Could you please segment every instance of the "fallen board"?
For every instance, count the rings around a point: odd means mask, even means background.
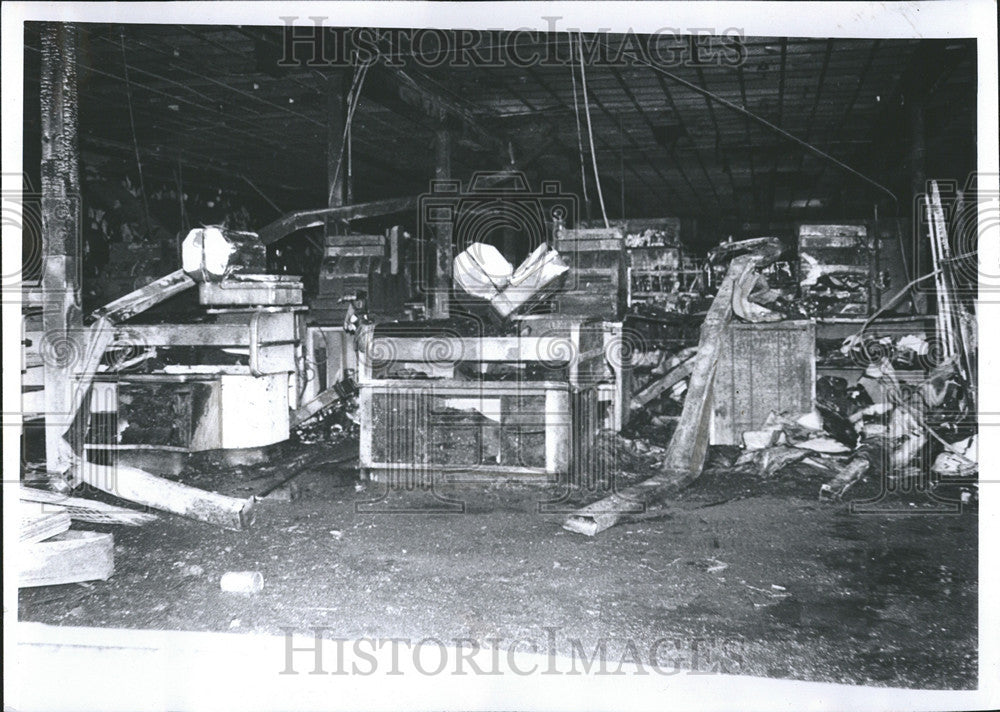
[[[84,463],[80,473],[82,481],[117,497],[232,530],[243,530],[253,523],[253,498],[241,499],[203,490],[159,477],[140,469],[121,465],[110,467]]]
[[[692,374],[696,360],[692,357],[684,361],[673,369],[644,388],[631,399],[631,410],[639,409],[658,397],[665,391]]]
[[[18,574],[18,588],[73,583],[94,580],[106,580],[114,573],[113,535],[105,533],[69,530],[46,541],[25,545],[20,548],[20,564]]]
[[[97,320],[105,319],[112,323],[120,323],[153,306],[194,286],[195,281],[181,270],[177,270],[154,281],[107,304],[90,314],[90,318]]]
[[[66,510],[54,505],[29,502],[20,502],[20,513],[19,540],[22,543],[33,543],[45,540],[68,530],[70,526],[70,516]]]
[[[295,428],[311,418],[324,409],[329,407],[343,399],[342,395],[334,386],[323,391],[313,399],[303,404],[290,415],[290,427]]]
[[[683,409],[666,454],[660,474],[577,510],[564,521],[563,529],[592,536],[614,525],[624,518],[647,512],[650,507],[660,504],[669,495],[690,483],[701,473],[709,442],[713,383],[724,331],[732,319],[734,291],[737,280],[762,259],[760,255],[748,254],[734,258],[702,325],[697,353],[692,359],[693,365]]]
[[[64,495],[54,492],[21,486],[19,490],[19,499],[23,502],[33,502],[57,505],[65,510],[71,520],[107,524],[118,524],[132,526],[140,526],[158,519],[155,514],[117,506],[99,501]]]

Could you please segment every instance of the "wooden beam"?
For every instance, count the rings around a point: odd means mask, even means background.
[[[159,477],[137,468],[122,465],[106,466],[84,463],[80,469],[83,482],[114,496],[165,511],[232,530],[243,530],[252,524],[254,516],[252,499],[241,499],[203,490]]]
[[[641,408],[659,396],[665,391],[692,374],[696,361],[693,357],[686,360],[661,377],[656,379],[641,391],[632,397],[630,406],[633,410]]]
[[[20,565],[17,577],[19,587],[48,586],[94,580],[106,580],[114,573],[114,549],[113,534],[71,530],[63,533],[52,539],[24,546],[20,550]]]
[[[104,319],[111,323],[117,323],[126,320],[152,307],[161,302],[194,286],[195,281],[181,270],[177,270],[123,296],[118,298],[91,313],[91,319]]]
[[[69,496],[50,491],[22,486],[18,490],[18,495],[21,502],[32,502],[60,508],[66,511],[71,520],[103,524],[118,524],[128,526],[141,526],[157,520],[157,514],[122,507],[95,500]]]
[[[287,214],[258,231],[258,235],[265,244],[272,244],[296,231],[311,227],[323,226],[328,221],[339,220],[346,221],[410,211],[418,207],[419,195],[399,198],[392,198],[364,203],[328,208],[295,212]]]
[[[70,517],[66,510],[56,505],[21,501],[18,508],[20,517],[19,530],[19,543],[32,543],[42,541],[68,530],[70,526]]]
[[[41,179],[42,243],[43,257],[41,282],[44,295],[43,326],[49,357],[44,359],[44,389],[46,466],[49,474],[62,475],[68,471],[72,463],[72,455],[62,436],[71,423],[75,410],[72,406],[74,387],[73,370],[76,364],[72,355],[85,350],[80,302],[80,269],[82,262],[80,186],[78,162],[78,101],[76,68],[77,30],[76,25],[65,23],[45,23],[41,31]]]
[[[449,221],[441,221],[433,226],[433,236],[435,248],[435,264],[430,294],[429,315],[430,319],[447,319],[449,315],[449,294],[451,287],[453,252],[453,224]],[[452,177],[452,132],[445,128],[440,128],[435,135],[435,165],[434,174],[435,180],[446,180]]]

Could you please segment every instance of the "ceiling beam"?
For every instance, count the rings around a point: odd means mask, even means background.
[[[738,224],[742,224],[742,214],[739,196],[732,173],[731,168],[728,164],[728,158],[723,155],[724,150],[722,137],[712,101],[706,95],[703,96],[714,130],[716,138],[716,155],[723,163],[722,169],[728,176],[733,198],[733,205]],[[700,85],[708,92],[707,80],[700,65],[696,69]],[[718,195],[713,185],[713,190],[718,200]],[[702,169],[706,170],[703,162]],[[727,166],[731,170],[726,171]],[[709,178],[710,184],[712,184],[711,178]]]
[[[567,112],[573,111],[545,80],[541,79],[536,72],[528,67],[528,72],[537,83]],[[653,190],[631,162],[627,162],[627,167],[630,173],[635,176],[641,187],[645,189],[658,205],[663,197]],[[595,153],[598,152],[597,144],[603,144],[600,151],[606,151],[621,155],[621,147],[613,146],[600,132],[596,132],[595,141]],[[621,201],[624,186],[621,182],[605,174],[605,181],[615,184],[617,188],[617,195],[621,214],[625,215],[625,207]],[[567,147],[567,151],[572,164],[578,165],[579,157],[573,148]],[[523,98],[518,95],[523,103]],[[571,66],[570,71],[574,71]],[[604,113],[608,113],[605,108]],[[560,140],[560,145],[564,145]]]
[[[787,38],[782,37],[781,44],[778,96],[777,119],[774,123],[780,127],[783,123],[783,115],[785,88],[787,56]],[[773,157],[769,178],[767,208],[767,221],[769,228],[774,218],[774,209],[777,185],[777,157],[776,153]]]
[[[559,102],[565,106],[565,103],[545,80],[540,77],[537,72],[533,71],[529,68],[529,72],[536,82]],[[588,92],[589,96],[608,119],[614,122],[615,118],[607,109],[591,87]],[[657,193],[629,162],[630,172],[635,175],[640,184],[650,192],[655,197]],[[625,216],[625,206],[620,197],[625,188],[621,181],[614,181],[618,183],[621,216]],[[639,148],[637,144],[628,132],[623,132],[634,148]],[[663,178],[658,168],[654,165],[654,170]]]
[[[644,120],[655,143],[656,140],[656,131],[646,111],[643,110],[633,92],[616,67],[610,64],[610,69],[640,117]],[[629,135],[630,144],[641,154],[646,157],[648,163],[660,178],[669,192],[676,197],[680,193],[672,186],[666,174],[662,171],[654,160],[655,151],[643,151],[634,139]]]
[[[750,120],[748,116],[744,115],[744,131],[746,144],[750,150],[748,152],[748,158],[750,171],[752,202],[755,213],[759,216],[761,212],[760,196],[755,167],[752,133]],[[743,65],[741,63],[737,68],[742,103],[745,109],[748,105]]]
[[[804,140],[808,142],[812,135],[818,108],[823,91],[835,40],[831,38],[826,40],[823,61],[817,84],[813,102],[806,125]],[[806,151],[800,148],[798,152],[798,161],[796,173],[801,173],[806,155]],[[795,195],[790,194],[784,212],[784,219],[788,221]]]
[[[825,152],[829,152],[842,131],[852,113],[863,86],[868,76],[875,57],[881,45],[881,40],[875,39],[872,44],[866,56],[858,75],[854,90],[842,116],[838,119],[832,119],[827,126],[825,134]],[[816,175],[806,196],[807,200],[812,200],[820,185],[822,178],[826,172],[828,165],[825,161]]]
[[[682,135],[686,136],[690,136],[683,118],[680,113],[672,93],[663,76],[657,73],[656,77],[662,91],[667,99]],[[700,207],[704,212],[705,204],[701,192],[697,190],[691,182],[689,177],[683,167],[683,163],[677,155],[675,144],[674,151],[674,155],[677,159],[677,163],[680,168],[683,177],[695,195]],[[695,144],[693,150],[697,153],[699,149]]]

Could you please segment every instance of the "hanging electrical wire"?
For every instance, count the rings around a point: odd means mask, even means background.
[[[596,153],[593,136],[586,80],[582,42],[582,34],[577,32],[577,45],[579,52],[581,81],[585,112],[595,183],[597,188],[598,198],[606,228],[610,227],[604,202],[602,189],[597,166]]]
[[[150,216],[144,181],[143,171],[135,127],[131,86],[126,55],[124,33],[123,28],[120,32],[120,39],[127,99],[132,139],[136,162],[145,221],[145,231],[147,235],[151,232]]]
[[[569,34],[570,66],[573,91],[574,109],[580,166],[582,190],[585,204],[589,210],[590,203],[585,172],[585,162],[583,145],[582,130],[579,111],[575,64],[572,60],[573,56],[573,37]]]
[[[354,114],[359,102],[361,92],[368,69],[375,62],[376,58],[371,58],[370,60],[363,62],[356,67],[351,87],[348,94],[348,106],[346,114],[344,130],[341,139],[340,153],[333,177],[330,183],[328,198],[328,204],[333,202],[335,187],[340,176],[345,156],[345,152],[349,138]]]

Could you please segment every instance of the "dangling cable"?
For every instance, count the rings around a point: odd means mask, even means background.
[[[589,206],[589,198],[585,173],[585,163],[582,139],[582,126],[581,128],[578,100],[578,92],[576,80],[576,72],[573,61],[573,39],[571,34],[569,35],[570,55],[570,63],[573,91],[574,107],[580,164],[581,180],[584,201],[585,205]]]
[[[610,227],[603,198],[602,190],[598,172],[591,120],[585,73],[583,52],[582,45],[582,36],[579,32],[577,46],[578,46],[580,62],[581,82],[583,93],[585,116],[586,116],[590,148],[597,191],[602,214],[606,228]]]
[[[120,29],[120,38],[123,62],[124,78],[126,86],[127,98],[132,139],[137,166],[139,182],[145,219],[145,231],[148,236],[151,232],[150,216],[144,182],[143,172],[136,134],[134,119],[132,94],[125,49],[124,31]]]
[[[348,96],[348,108],[345,120],[345,124],[341,142],[340,153],[334,175],[330,185],[328,197],[328,204],[332,201],[334,188],[340,176],[342,166],[344,159],[346,146],[351,129],[354,114],[358,104],[365,77],[370,66],[375,62],[375,58],[363,63],[357,67]]]

